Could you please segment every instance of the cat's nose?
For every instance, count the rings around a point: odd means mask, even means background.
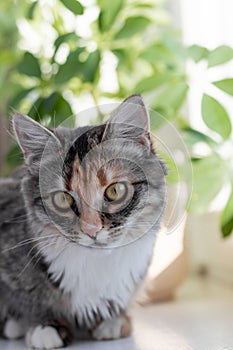
[[[89,236],[94,239],[96,238],[98,232],[101,230],[102,226],[101,224],[97,225],[94,225],[84,222],[81,223],[81,228],[83,232]]]

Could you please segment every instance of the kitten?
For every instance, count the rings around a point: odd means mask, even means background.
[[[144,278],[152,255],[155,238],[159,229],[164,210],[165,196],[165,167],[153,150],[149,132],[149,118],[144,104],[140,96],[134,95],[124,101],[114,112],[106,123],[94,127],[89,126],[72,129],[62,127],[52,130],[47,129],[26,116],[16,113],[13,118],[14,132],[25,157],[25,164],[7,179],[0,180],[0,326],[3,336],[13,339],[25,336],[28,347],[49,349],[66,346],[77,334],[77,330],[83,329],[94,339],[114,339],[129,336],[131,332],[131,323],[127,313],[128,306]]]

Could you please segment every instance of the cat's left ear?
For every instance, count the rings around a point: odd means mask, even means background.
[[[48,141],[52,141],[52,142],[57,144],[60,142],[57,138],[53,133],[53,132],[44,127],[29,117],[17,112],[13,116],[13,127],[15,135],[16,135],[17,141],[23,152],[26,164],[31,166],[32,161],[35,163],[41,159],[44,149]]]
[[[107,123],[103,136],[103,140],[111,139],[116,138],[125,138],[132,139],[150,148],[150,124],[149,115],[143,100],[140,95],[132,95],[123,101],[120,106],[116,109],[111,117]]]

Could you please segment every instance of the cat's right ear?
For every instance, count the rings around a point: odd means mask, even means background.
[[[109,120],[107,121],[105,130],[102,139],[103,141],[108,139],[121,138],[126,138],[140,143],[144,145],[149,149],[151,148],[150,133],[150,127],[149,114],[142,98],[140,95],[132,95],[123,101],[113,113]]]
[[[18,143],[23,152],[26,164],[30,165],[32,161],[38,161],[41,157],[44,149],[49,140],[60,144],[59,140],[57,138],[53,133],[53,132],[44,127],[29,117],[17,112],[15,112],[12,119],[14,132]]]

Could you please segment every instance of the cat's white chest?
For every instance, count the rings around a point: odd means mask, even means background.
[[[96,314],[100,313],[102,317],[107,318],[111,316],[109,311],[113,303],[115,308],[126,309],[139,283],[144,276],[153,248],[154,235],[148,234],[136,242],[126,246],[110,250],[106,249],[92,249],[74,245],[70,245],[60,254],[58,258],[52,257],[52,252],[46,254],[50,264],[49,271],[55,280],[61,279],[60,287],[64,292],[70,295],[70,300],[72,307],[71,313],[76,315],[78,322],[88,324],[93,316],[93,310]]]

